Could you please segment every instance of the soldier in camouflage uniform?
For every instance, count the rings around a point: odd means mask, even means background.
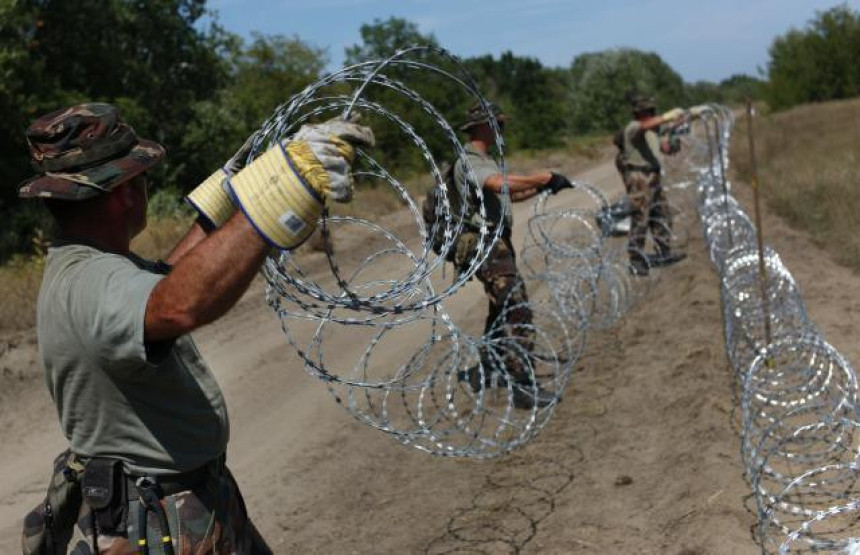
[[[482,188],[488,225],[492,231],[501,226],[501,237],[475,275],[483,285],[489,301],[489,306],[485,327],[485,337],[490,340],[499,339],[510,348],[514,346],[520,354],[510,353],[505,358],[507,373],[521,386],[514,389],[514,402],[519,409],[546,405],[554,399],[553,395],[534,385],[529,373],[524,366],[521,354],[531,352],[534,340],[531,328],[532,317],[524,283],[517,269],[515,253],[511,237],[513,223],[510,202],[524,201],[547,189],[554,193],[573,186],[567,178],[557,173],[546,172],[502,175],[500,167],[489,152],[495,145],[496,136],[492,129],[487,111],[479,104],[468,110],[466,122],[459,128],[469,136],[465,146],[466,158],[458,160],[454,167],[454,178],[460,190],[467,191]],[[455,261],[459,269],[467,267],[472,259],[477,245],[477,232],[466,231],[457,239]],[[499,127],[503,130],[508,117],[495,105],[490,105]],[[474,390],[482,387],[476,368],[471,368],[468,377]],[[496,364],[485,352],[482,359],[488,375]],[[509,195],[501,194],[505,181],[509,189]]]
[[[162,145],[138,138],[111,104],[88,103],[46,114],[26,130],[32,161],[39,173],[21,185],[20,197],[42,199],[56,221],[60,234],[49,249],[37,306],[37,334],[47,382],[71,451],[59,457],[47,499],[24,519],[23,553],[63,553],[71,537],[75,513],[81,515],[74,553],[190,553],[259,554],[272,553],[251,522],[236,483],[224,462],[230,429],[223,394],[188,333],[224,315],[245,292],[272,247],[250,216],[236,209],[221,185],[205,189],[225,215],[219,223],[204,212],[165,261],[151,262],[129,251],[130,240],[147,226],[147,172],[165,157]],[[346,155],[333,155],[322,164],[311,149],[330,146],[341,137],[326,124],[308,125],[308,131],[321,130],[314,137],[292,143],[310,149],[304,160],[320,179],[346,178],[350,167]],[[252,146],[249,140],[215,177],[239,178]],[[340,120],[339,129],[373,139],[369,129]],[[300,191],[320,185],[303,176]],[[268,173],[260,182],[281,187]],[[344,138],[337,146],[349,150]]]
[[[659,137],[658,132],[661,126],[677,124],[687,114],[678,107],[658,117],[653,99],[638,96],[633,102],[634,119],[625,128],[621,137],[623,154],[618,163],[632,209],[628,247],[631,273],[635,275],[647,275],[651,266],[672,264],[684,258],[683,254],[673,252],[671,246],[672,222],[665,193],[661,184],[661,155],[669,150],[668,143]],[[645,254],[645,243],[649,227],[656,246],[656,255],[650,256]]]

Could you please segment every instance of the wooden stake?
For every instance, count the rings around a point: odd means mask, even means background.
[[[753,124],[754,117],[752,101],[748,99],[747,104],[748,133],[751,170],[751,176],[754,198],[754,212],[757,237],[760,281],[761,285],[762,305],[764,313],[765,340],[767,345],[772,344],[771,320],[767,281],[767,271],[765,263],[763,233],[760,203],[760,187],[758,177]]]

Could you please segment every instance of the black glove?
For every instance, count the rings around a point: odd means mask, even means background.
[[[574,188],[573,183],[566,177],[558,173],[552,172],[550,180],[540,189],[543,190],[549,190],[554,195],[563,189],[570,188]]]

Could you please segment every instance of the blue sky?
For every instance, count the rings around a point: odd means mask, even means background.
[[[578,53],[625,46],[656,52],[688,81],[704,79],[718,81],[736,73],[758,74],[757,68],[767,66],[767,50],[774,37],[793,27],[802,27],[817,12],[843,3],[860,10],[860,0],[712,0],[693,2],[689,0],[278,0],[210,0],[210,7],[218,12],[218,21],[230,31],[249,38],[253,31],[299,37],[314,46],[326,48],[332,64],[337,67],[343,62],[344,48],[360,42],[359,25],[393,16],[405,18],[417,24],[421,32],[435,35],[443,47],[462,57],[499,53],[506,50],[540,59],[546,65],[567,67]]]

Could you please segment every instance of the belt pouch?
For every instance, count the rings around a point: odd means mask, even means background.
[[[102,458],[93,458],[87,463],[81,482],[81,488],[85,502],[92,509],[97,530],[101,533],[106,533],[110,535],[124,535],[126,526],[125,519],[127,508],[127,491],[122,461],[116,459]]]

